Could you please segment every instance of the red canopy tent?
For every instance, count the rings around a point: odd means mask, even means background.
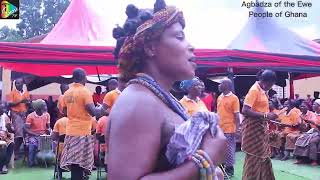
[[[82,67],[90,74],[112,74],[117,73],[117,63],[113,58],[111,45],[115,44],[110,32],[112,24],[107,24],[107,20],[93,9],[88,0],[72,1],[64,14],[51,32],[47,34],[40,44],[16,43],[0,43],[0,65],[4,67],[17,71],[24,72],[46,77],[70,74],[73,68],[78,67]],[[230,67],[234,68],[235,72],[245,69],[255,69],[268,68],[280,71],[306,73],[320,73],[320,45],[314,42],[303,39],[288,30],[278,25],[271,18],[251,18],[238,37],[232,43],[229,48],[224,50],[204,49],[199,49],[195,51],[198,61],[199,68],[198,73],[208,75],[223,71]]]

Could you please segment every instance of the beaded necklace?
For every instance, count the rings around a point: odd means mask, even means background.
[[[189,118],[187,114],[185,109],[175,97],[170,93],[168,93],[164,90],[160,86],[153,78],[146,74],[142,73],[138,73],[135,79],[130,80],[128,84],[139,84],[147,88],[152,92],[161,100],[172,110],[176,113],[182,118],[186,121]]]

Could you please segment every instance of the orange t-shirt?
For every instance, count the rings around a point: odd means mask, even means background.
[[[55,132],[59,134],[59,136],[67,134],[66,133],[66,126],[68,119],[67,117],[63,117],[58,120],[56,122],[53,129],[53,132]],[[59,159],[61,155],[64,147],[64,143],[60,143],[59,141],[59,151],[58,153]]]
[[[280,122],[283,124],[290,125],[296,125],[301,123],[300,114],[301,116],[301,111],[296,108],[292,108],[288,114],[283,114],[279,115]],[[297,131],[297,129],[296,128],[286,127],[285,127],[283,131],[283,132],[287,133],[291,133]]]
[[[107,116],[104,116],[100,118],[97,124],[97,126],[96,130],[97,134],[100,134],[105,135],[106,131],[106,130],[108,127],[108,122],[109,120]]]
[[[11,91],[8,98],[8,102],[15,103],[19,102],[24,99],[28,99],[29,101],[30,97],[29,93],[30,92],[26,91],[22,93],[19,91],[15,89]],[[25,103],[19,103],[19,104],[13,107],[11,107],[11,110],[17,112],[25,112],[27,111],[27,107]]]
[[[240,111],[240,105],[238,97],[232,93],[231,93],[227,95],[224,95],[222,94],[218,97],[217,102],[217,112],[220,118],[219,125],[225,134],[226,133],[235,133],[236,131],[236,124],[235,113],[239,113]]]
[[[107,93],[104,98],[103,101],[103,103],[107,105],[111,109],[115,102],[118,97],[120,96],[121,92],[120,90],[116,89],[114,90],[113,90]]]
[[[258,83],[257,81],[250,89],[244,100],[244,105],[246,105],[252,108],[254,111],[262,113],[267,113],[270,111],[269,108],[269,104],[268,97],[265,91],[263,91],[263,90]]]
[[[45,134],[48,126],[49,126],[50,122],[50,117],[49,113],[45,113],[40,116],[35,113],[37,112],[32,112],[32,113],[28,115],[26,120],[26,124],[30,125],[30,130],[35,133],[40,134]]]
[[[91,133],[92,123],[92,119],[91,115],[87,112],[86,107],[86,105],[91,104],[93,104],[93,101],[91,92],[83,85],[78,83],[75,83],[65,92],[63,100],[63,107],[67,107],[67,115],[69,120],[67,123],[66,131],[66,135],[77,136],[81,136],[90,135]]]
[[[198,112],[202,112],[203,111],[207,112],[209,111],[203,101],[199,98],[197,98],[197,101],[195,101],[191,99],[186,96],[184,96],[180,101],[180,102],[187,111],[187,113],[191,116]]]
[[[54,132],[56,132],[60,135],[59,136],[66,134],[66,127],[68,119],[67,117],[62,117],[61,119],[57,120],[54,126],[53,131]]]

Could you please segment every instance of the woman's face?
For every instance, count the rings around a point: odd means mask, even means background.
[[[15,82],[16,89],[18,90],[22,90],[23,88],[23,84],[24,84],[22,79],[17,79]]]
[[[189,43],[186,39],[184,34],[183,29],[180,23],[175,23],[164,31],[160,39],[155,46],[154,62],[162,73],[165,74],[173,80],[177,81],[187,79],[192,79],[195,75],[196,64],[195,61],[195,56],[193,52],[194,49]]]
[[[202,84],[199,82],[197,82],[193,84],[188,93],[193,96],[196,97],[200,96],[202,92]]]
[[[307,105],[304,103],[303,102],[300,106],[301,113],[302,111],[304,114],[307,113],[308,109]]]
[[[318,105],[315,101],[313,105],[313,110],[318,113],[320,112],[320,108],[319,103]]]

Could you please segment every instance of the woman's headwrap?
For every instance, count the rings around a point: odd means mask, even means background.
[[[46,103],[45,101],[41,99],[38,99],[32,102],[32,106],[34,110],[38,110],[42,108],[40,107],[42,107],[47,104]]]
[[[145,9],[144,10],[140,10],[133,5],[128,5],[126,12],[128,18],[122,31],[120,27],[115,28],[113,36],[117,39],[117,45],[114,54],[116,58],[123,58],[127,60],[131,59],[135,56],[141,56],[141,51],[143,51],[145,42],[149,42],[153,40],[159,39],[164,30],[173,24],[179,22],[184,28],[185,24],[183,15],[181,11],[174,7],[170,6],[166,6],[165,0],[156,0],[153,11]]]
[[[187,80],[181,81],[180,85],[180,89],[186,92],[188,92],[194,84],[198,83],[199,82],[200,82],[199,78],[197,77],[194,78],[190,80]]]
[[[320,107],[320,99],[317,99],[313,102],[319,105]]]

